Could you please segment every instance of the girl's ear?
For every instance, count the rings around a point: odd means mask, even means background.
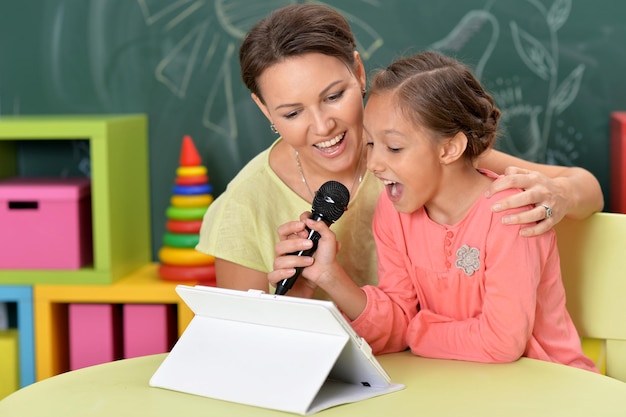
[[[271,123],[273,123],[272,118],[271,120],[270,114],[267,108],[267,107],[256,94],[252,93],[251,92],[251,96],[253,100],[263,113],[269,121]]]
[[[466,136],[463,132],[459,132],[451,138],[441,145],[440,152],[440,162],[443,164],[449,164],[457,160],[462,157],[466,149],[468,140]]]

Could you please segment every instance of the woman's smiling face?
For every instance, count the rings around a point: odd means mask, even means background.
[[[354,155],[360,150],[362,137],[363,109],[362,89],[365,85],[364,69],[359,58],[357,67],[353,73],[340,59],[317,53],[311,53],[288,58],[266,69],[259,78],[259,85],[265,103],[261,103],[258,97],[253,98],[269,120],[273,123],[283,139],[304,157],[321,166],[326,166],[330,160],[334,165],[333,170],[345,169],[354,162]]]

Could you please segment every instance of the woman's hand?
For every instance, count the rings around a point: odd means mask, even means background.
[[[503,220],[510,224],[529,224],[520,231],[522,236],[534,236],[548,231],[564,217],[575,219],[583,219],[603,209],[604,201],[602,190],[598,181],[592,173],[582,168],[534,163],[492,149],[482,154],[478,161],[478,167],[487,169],[504,176],[493,183],[488,192],[488,197],[494,196],[497,192],[514,187],[525,189],[521,194],[501,199],[494,198],[493,211],[499,211],[533,204],[532,209],[509,216],[505,216]],[[548,211],[542,204],[551,208],[552,216],[546,220]]]
[[[311,212],[306,212],[301,215],[300,221],[283,224],[278,229],[279,241],[275,246],[275,258],[272,271],[268,274],[268,280],[275,287],[281,280],[291,278],[296,272],[296,267],[304,268],[293,288],[289,291],[289,295],[312,296],[321,279],[332,275],[331,271],[337,267],[336,258],[339,246],[335,235],[323,221],[317,221],[310,219]],[[320,234],[316,251],[310,256],[303,255],[299,256],[295,254],[301,251],[310,249],[314,243],[308,238],[311,229]]]
[[[276,287],[278,283],[284,279],[291,278],[296,272],[296,267],[300,267],[305,268],[313,263],[313,258],[309,256],[298,256],[293,254],[311,248],[313,243],[308,237],[308,231],[306,230],[304,221],[309,213],[303,213],[301,217],[302,221],[292,221],[279,226],[278,230],[279,240],[275,246],[275,257],[273,265],[273,270],[266,275],[272,286]],[[296,282],[288,294],[307,298],[311,298],[315,291],[316,287],[315,283],[309,281],[304,278],[300,277]]]
[[[310,297],[318,286],[319,279],[332,264],[336,262],[336,255],[339,247],[335,235],[324,222],[310,219],[311,212],[304,212],[298,221],[284,224],[278,227],[279,241],[275,246],[275,257],[272,271],[268,275],[268,279],[274,287],[282,280],[290,278],[296,273],[296,268],[304,268],[289,294]],[[310,249],[313,245],[313,241],[308,238],[310,230],[314,230],[321,235],[315,253],[310,256],[296,254],[301,251]]]
[[[512,188],[522,188],[523,192],[496,201],[492,207],[493,211],[498,212],[509,209],[530,205],[535,206],[526,211],[504,216],[501,220],[506,224],[531,224],[521,229],[520,234],[527,237],[539,235],[549,230],[566,216],[573,204],[570,197],[572,194],[570,190],[569,181],[564,177],[551,178],[539,172],[516,167],[507,167],[504,175],[493,182],[487,192],[488,197],[496,196],[497,192]]]
[[[291,222],[281,225],[278,229],[279,241],[275,246],[275,253],[274,270],[267,275],[271,284],[275,286],[281,280],[291,278],[296,271],[296,267],[304,267],[301,274],[287,295],[312,298],[318,285],[334,301],[347,317],[354,319],[360,315],[367,302],[366,295],[358,285],[348,276],[343,268],[337,261],[337,254],[340,248],[340,244],[336,239],[335,233],[322,221],[316,221],[309,218],[311,213],[307,212],[302,214],[299,222]],[[291,253],[312,248],[312,241],[308,239],[310,229],[320,234],[316,251],[312,256],[298,256]]]

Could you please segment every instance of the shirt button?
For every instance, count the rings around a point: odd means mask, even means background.
[[[454,233],[452,231],[447,231],[446,236],[446,237],[450,238],[454,236]]]

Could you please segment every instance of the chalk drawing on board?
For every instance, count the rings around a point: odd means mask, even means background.
[[[248,0],[178,0],[165,4],[156,0],[137,0],[147,26],[158,25],[166,34],[185,24],[191,27],[183,36],[174,40],[156,66],[154,73],[157,81],[163,85],[175,96],[181,100],[185,100],[192,85],[192,79],[198,71],[202,72],[202,76],[211,77],[211,85],[206,92],[206,98],[202,115],[202,125],[212,131],[232,141],[236,141],[238,137],[237,122],[233,84],[240,80],[233,80],[233,74],[238,74],[237,46],[246,33],[254,24],[273,10],[298,1],[282,0],[268,0],[252,3]],[[375,51],[383,45],[383,39],[368,23],[353,14],[338,9],[347,19],[357,34],[357,46],[364,60],[369,59]],[[374,7],[382,7],[377,0],[361,0],[367,4]],[[193,17],[196,23],[192,25],[185,22]],[[307,3],[324,4],[316,1],[307,1]],[[210,20],[211,15],[215,17],[216,24]],[[218,67],[210,72],[209,66]]]
[[[477,77],[481,79],[491,59],[497,59],[493,54],[497,44],[502,38],[501,27],[508,27],[515,51],[521,62],[536,78],[537,84],[545,83],[547,92],[545,102],[529,102],[523,86],[519,82],[520,76],[515,74],[507,78],[498,77],[495,81],[496,90],[492,92],[498,105],[503,111],[501,123],[507,134],[500,139],[503,150],[528,160],[573,165],[578,156],[574,143],[583,141],[581,135],[574,127],[564,127],[558,118],[575,100],[579,92],[585,69],[585,64],[578,65],[559,81],[559,50],[558,31],[568,20],[572,6],[572,0],[555,0],[547,7],[539,0],[525,0],[545,23],[547,36],[539,37],[524,27],[537,27],[536,16],[527,17],[528,22],[513,18],[502,24],[491,8],[497,0],[491,0],[484,9],[469,10],[445,37],[431,44],[429,48],[446,53],[457,54],[478,37],[489,40],[481,47],[474,70]],[[552,128],[556,119],[557,129]]]
[[[206,25],[201,25],[194,28],[172,48],[170,52],[159,62],[155,70],[156,79],[163,84],[175,95],[180,98],[185,98],[193,68],[199,54],[199,50],[205,33]],[[173,66],[181,66],[178,57],[183,56],[189,57],[184,62],[184,68],[180,71],[167,71]]]
[[[358,50],[363,60],[367,61],[384,43],[383,39],[373,27],[363,20],[357,17],[353,14],[334,6],[332,7],[341,13],[349,23],[355,35]],[[379,3],[375,1],[362,0],[373,6],[381,7]],[[319,2],[310,2],[314,4]]]
[[[474,69],[475,76],[481,80],[484,68],[491,56],[499,37],[500,28],[499,23],[493,14],[485,10],[471,10],[466,14],[446,37],[430,45],[429,49],[437,50],[443,53],[457,53],[480,31],[488,31],[488,41],[482,50],[482,53]]]

